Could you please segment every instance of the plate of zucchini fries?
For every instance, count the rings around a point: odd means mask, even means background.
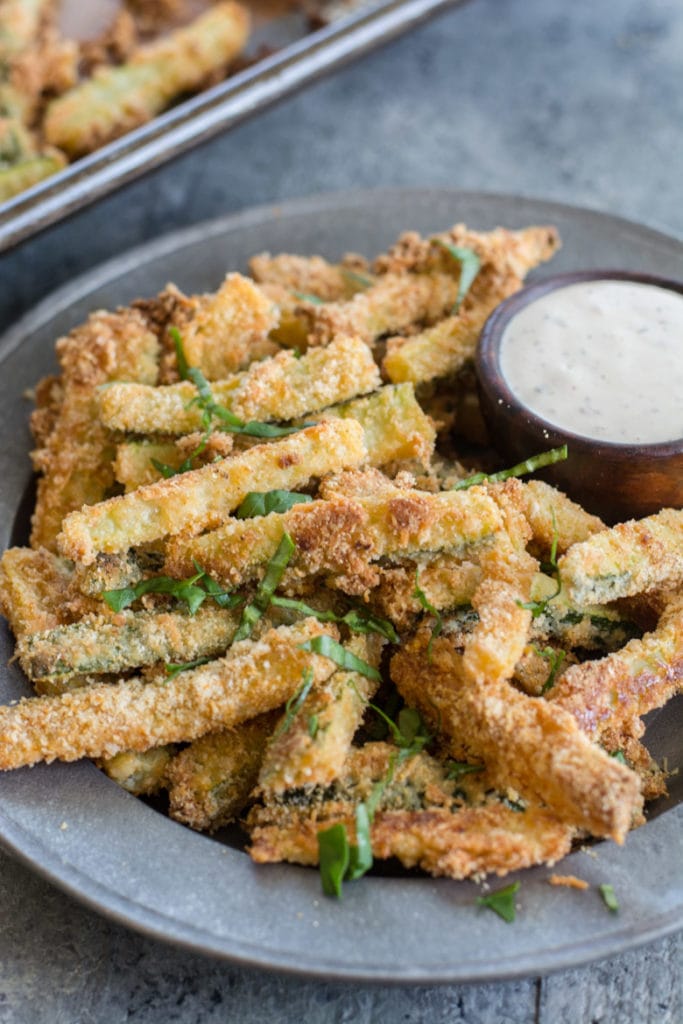
[[[275,210],[257,210],[170,237],[102,267],[50,298],[6,336],[3,347],[5,553],[0,564],[0,607],[7,622],[0,729],[0,836],[9,848],[89,905],[156,936],[254,965],[340,977],[436,981],[514,976],[582,962],[671,931],[683,920],[677,723],[683,674],[683,511],[670,509],[611,527],[542,479],[543,467],[567,456],[565,448],[533,453],[520,466],[504,466],[480,416],[472,359],[489,313],[552,260],[553,270],[620,263],[674,277],[683,275],[682,244],[618,219],[552,204],[474,193],[405,191],[293,202]]]

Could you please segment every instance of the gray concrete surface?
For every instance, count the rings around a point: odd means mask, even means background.
[[[108,257],[175,227],[260,203],[329,190],[388,185],[445,185],[521,193],[602,208],[683,236],[683,88],[683,6],[679,0],[576,0],[571,5],[555,0],[477,0],[453,12],[179,160],[0,259],[0,327],[59,284]],[[0,1024],[205,1024],[410,1022],[424,1024],[682,1024],[683,941],[680,936],[586,969],[512,983],[469,987],[392,989],[330,985],[249,973],[165,947],[113,925],[84,910],[5,856],[0,854]]]

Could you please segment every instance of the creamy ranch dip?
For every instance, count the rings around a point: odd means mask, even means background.
[[[587,437],[618,443],[656,443],[683,438],[683,295],[651,285],[624,281],[600,280],[575,284],[554,290],[523,308],[508,324],[501,339],[500,368],[511,390],[529,409],[553,425]]]

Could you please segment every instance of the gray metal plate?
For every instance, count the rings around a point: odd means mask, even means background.
[[[630,835],[622,848],[604,842],[570,855],[561,868],[593,883],[612,882],[622,906],[618,914],[608,913],[597,894],[550,887],[546,868],[519,874],[521,911],[514,926],[475,906],[476,885],[421,877],[367,877],[347,887],[341,903],[322,897],[317,872],[292,866],[256,867],[242,851],[185,829],[119,789],[89,763],[37,767],[0,775],[0,840],[34,869],[99,912],[155,937],[246,964],[327,977],[404,982],[479,981],[542,973],[614,954],[683,927],[682,786],[680,775],[672,780],[670,797],[653,808],[647,825]],[[19,506],[30,479],[27,389],[54,367],[53,340],[98,307],[111,307],[154,292],[173,279],[186,291],[216,288],[227,269],[245,269],[248,256],[260,250],[320,253],[333,259],[349,249],[372,254],[388,244],[405,227],[429,233],[461,219],[478,228],[554,222],[565,240],[552,271],[611,266],[683,278],[683,243],[656,232],[600,213],[519,198],[444,190],[385,190],[317,198],[251,211],[165,237],[102,266],[52,295],[0,341],[0,414],[3,438],[0,454],[0,541],[10,543],[14,521],[27,515]],[[670,767],[679,766],[682,700],[651,716],[647,739],[656,757],[668,757]],[[4,703],[30,691],[20,672],[13,664],[0,675],[0,698]],[[12,642],[6,630],[0,632],[3,662],[11,656]]]

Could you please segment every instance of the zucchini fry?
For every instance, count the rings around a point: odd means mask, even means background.
[[[54,427],[44,444],[33,453],[35,468],[43,473],[38,482],[38,495],[32,521],[31,546],[54,550],[63,519],[72,510],[101,501],[114,481],[112,462],[116,448],[96,416],[95,393],[99,384],[117,379],[155,382],[157,373],[158,340],[148,329],[141,315],[134,310],[122,310],[114,314],[99,312],[92,315],[88,321],[57,342],[57,350],[63,373],[63,399]]]
[[[17,640],[32,633],[56,628],[66,622],[64,595],[72,577],[72,569],[66,561],[46,550],[16,547],[5,550],[0,561],[0,612],[7,620]]]
[[[214,382],[211,388],[215,401],[246,421],[293,420],[373,389],[379,385],[379,373],[368,347],[357,338],[337,338],[327,349],[312,350],[298,360],[293,353],[284,351],[273,358],[252,365],[249,369],[226,380]],[[202,410],[191,402],[198,392],[192,382],[186,381],[164,387],[152,387],[135,384],[112,384],[98,392],[99,416],[107,428],[141,434],[186,434],[202,427]]]
[[[301,650],[302,642],[326,632],[337,635],[333,627],[325,627],[310,618],[295,626],[269,630],[258,642],[244,641],[235,644],[224,658],[157,683],[130,678],[114,685],[98,684],[56,697],[27,698],[15,705],[0,707],[0,771],[55,759],[71,761],[84,757],[109,758],[125,750],[141,751],[168,743],[192,740],[212,730],[229,727],[277,707],[291,697],[299,687],[304,669],[311,668],[315,681],[324,681],[336,668],[329,659]]]
[[[634,816],[640,813],[642,802],[638,777],[629,769],[613,760],[580,731],[572,715],[540,698],[530,698],[504,681],[484,681],[480,686],[464,675],[462,660],[447,637],[432,639],[431,662],[428,658],[429,631],[422,630],[391,659],[392,677],[407,703],[418,709],[431,727],[440,727],[452,741],[454,756],[482,759],[499,786],[513,785],[522,794],[542,801],[560,820],[598,836],[609,836],[621,844]]]
[[[126,751],[115,755],[111,758],[100,761],[99,765],[113,781],[134,795],[147,795],[157,792],[166,786],[166,771],[173,757],[174,749],[171,745],[160,746],[142,752]]]
[[[272,256],[268,253],[262,253],[251,258],[249,262],[250,273],[258,283],[278,286],[290,292],[313,295],[323,301],[337,301],[351,298],[357,292],[362,291],[373,283],[373,277],[367,272],[367,264],[362,258],[348,259],[340,264],[332,264],[319,256],[305,257],[287,253]]]
[[[363,428],[371,466],[376,467],[403,460],[417,460],[425,466],[429,465],[434,449],[436,433],[432,420],[423,411],[416,399],[412,385],[384,386],[371,395],[328,408],[316,419],[351,418],[357,420]],[[326,352],[336,343],[332,342]]]
[[[447,254],[446,247],[452,245],[474,251],[481,259],[481,268],[464,300],[460,311],[421,333],[408,338],[396,337],[389,339],[383,369],[390,381],[424,382],[454,374],[473,357],[478,337],[487,318],[499,303],[522,287],[524,277],[530,269],[553,255],[559,243],[558,235],[552,229],[531,227],[519,232],[510,232],[500,229],[482,234],[471,232],[463,225],[456,225],[450,232],[439,236],[440,246],[410,234],[399,240],[388,260],[378,265],[393,273],[400,267],[411,270],[442,269],[447,261],[456,262]]]
[[[169,466],[176,471],[190,458],[195,469],[225,457],[232,452],[234,444],[232,435],[221,432],[215,432],[207,436],[198,431],[173,440],[156,442],[152,441],[129,441],[118,445],[114,462],[114,478],[125,487],[126,493],[164,478],[163,472],[156,466],[155,462]]]
[[[267,337],[280,321],[277,307],[252,281],[238,273],[227,274],[224,282],[214,295],[200,297],[193,317],[182,333],[185,354],[189,365],[199,367],[209,380],[220,380],[256,361],[278,353],[278,346]]]
[[[354,420],[321,423],[269,444],[256,445],[241,455],[144,487],[123,496],[112,498],[67,516],[62,525],[60,544],[64,555],[87,564],[92,563],[100,552],[118,552],[171,535],[215,528],[244,498],[256,483],[264,490],[300,487],[312,477],[362,463],[366,457],[362,428]]]
[[[492,872],[500,875],[537,863],[554,863],[569,851],[573,830],[536,804],[530,804],[524,813],[517,813],[495,797],[478,806],[467,806],[453,795],[455,784],[446,779],[443,766],[423,752],[394,766],[390,783],[386,785],[372,823],[371,838],[373,856],[378,859],[397,857],[405,867],[419,867],[434,875],[461,879]],[[252,842],[249,853],[258,864],[285,860],[306,864],[318,863],[317,832],[338,823],[344,824],[351,843],[355,841],[355,807],[390,771],[397,749],[386,743],[371,743],[350,753],[340,778],[330,786],[318,786],[303,798],[300,790],[287,791],[251,811],[247,822]]]
[[[217,530],[196,538],[181,537],[169,543],[167,551],[167,572],[182,579],[191,570],[194,559],[222,583],[231,586],[254,577],[273,555],[285,531],[291,535],[297,548],[288,569],[289,576],[324,575],[348,593],[361,594],[378,581],[377,569],[369,565],[381,558],[402,558],[414,553],[447,552],[462,554],[474,548],[491,543],[502,522],[499,510],[483,488],[472,488],[466,492],[428,493],[394,489],[391,496],[348,499],[342,497],[293,507],[289,511],[243,521],[231,520]]]
[[[598,661],[587,662],[570,668],[549,694],[552,704],[571,713],[582,730],[596,739],[606,730],[617,732],[627,729],[633,720],[662,705],[683,688],[683,596],[679,595],[665,610],[655,630],[638,639],[632,639],[621,649]]]
[[[166,771],[169,795],[169,813],[172,818],[197,830],[213,832],[237,818],[244,809],[257,782],[259,770],[267,742],[274,729],[279,716],[276,712],[271,711],[230,729],[208,734],[197,739],[172,759]]]
[[[382,335],[407,329],[417,322],[436,320],[456,302],[457,284],[452,275],[444,273],[411,275],[388,274],[380,278],[370,288],[358,293],[350,301],[320,304],[304,303],[296,307],[295,314],[309,325],[308,343],[312,345],[326,345],[338,334],[356,335],[371,346]]]
[[[234,2],[220,2],[186,27],[179,29],[158,41],[138,50],[125,65],[99,68],[92,77],[49,104],[44,121],[44,131],[48,142],[62,149],[72,158],[84,155],[151,119],[167,107],[180,94],[199,89],[212,74],[225,68],[240,52],[245,44],[249,29],[249,15],[245,8]]]
[[[545,557],[549,556],[554,544],[558,555],[564,554],[572,545],[586,540],[594,534],[606,529],[605,524],[597,517],[587,512],[579,505],[572,501],[561,491],[540,480],[531,480],[523,485],[522,497],[524,502],[524,513],[531,527],[534,541]]]
[[[148,611],[137,612],[125,611],[114,617],[89,617],[78,622],[22,637],[17,646],[17,652],[23,669],[31,680],[77,673],[120,673],[128,669],[160,662],[185,663],[224,652],[230,643],[239,623],[239,613],[207,605],[200,615],[194,616],[180,612]]]
[[[8,200],[17,194],[29,188],[62,169],[66,164],[66,159],[59,151],[49,147],[46,151],[26,158],[10,166],[3,167],[0,163],[0,203]]]
[[[559,561],[560,574],[570,598],[578,604],[601,604],[621,598],[678,586],[683,583],[683,510],[665,509],[655,515],[621,524],[597,534],[584,542],[573,546]]]
[[[340,774],[351,747],[353,737],[362,720],[367,702],[373,698],[378,684],[359,673],[337,671],[328,680],[312,689],[301,707],[291,721],[282,719],[267,747],[259,775],[259,789],[268,801],[271,794],[306,786],[324,786],[330,783]],[[379,636],[361,636],[355,635],[346,646],[356,655],[378,669],[382,645]]]

